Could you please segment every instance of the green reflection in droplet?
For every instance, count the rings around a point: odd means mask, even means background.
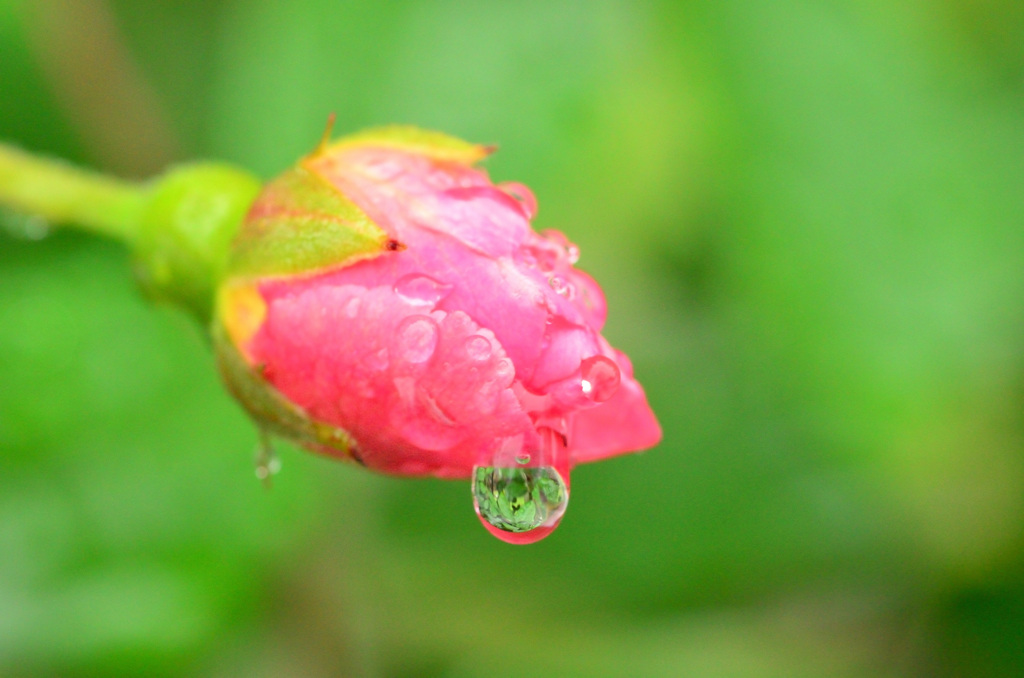
[[[474,499],[478,513],[489,523],[499,529],[511,532],[526,532],[542,526],[553,526],[563,514],[567,504],[568,492],[565,483],[557,471],[551,467],[482,467],[475,467],[473,479]]]

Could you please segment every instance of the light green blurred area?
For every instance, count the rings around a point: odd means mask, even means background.
[[[134,289],[124,250],[69,231],[29,240],[9,214],[0,238],[0,676],[698,676],[746,677],[1024,676],[1024,6],[1017,0],[623,2],[370,2],[222,0],[0,0],[0,137],[33,150],[140,176],[167,162],[201,156],[233,161],[270,178],[315,144],[332,110],[340,132],[391,122],[416,124],[502,147],[486,164],[494,179],[525,182],[540,198],[539,228],[560,228],[582,246],[581,266],[602,282],[611,307],[606,335],[630,355],[666,432],[660,448],[575,470],[570,511],[554,536],[530,548],[500,544],[478,526],[465,483],[387,479],[287,448],[272,492],[262,489],[251,471],[256,432],[220,386],[204,336],[182,313],[149,306]]]

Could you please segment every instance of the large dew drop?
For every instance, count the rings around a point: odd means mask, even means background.
[[[491,467],[477,466],[473,474],[473,492],[475,509],[485,527],[498,538],[509,543],[519,544],[532,543],[544,538],[554,530],[565,511],[568,501],[568,488],[558,472],[553,467]]]
[[[540,449],[531,453],[516,445],[503,448],[473,469],[472,488],[475,510],[482,524],[493,535],[506,543],[523,544],[536,542],[548,536],[558,525],[567,507],[569,495],[569,473],[568,452],[564,437],[553,429],[545,426],[538,429],[540,436]]]

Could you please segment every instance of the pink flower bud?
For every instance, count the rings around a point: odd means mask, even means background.
[[[519,184],[496,185],[475,165],[489,150],[441,135],[392,127],[348,138],[320,149],[270,185],[256,201],[238,235],[219,298],[217,320],[225,375],[235,393],[265,427],[320,452],[348,458],[389,474],[474,479],[475,497],[486,527],[508,542],[534,541],[552,531],[565,507],[570,466],[654,446],[662,434],[627,358],[599,335],[606,316],[605,298],[595,280],[573,267],[579,252],[560,232],[534,233],[529,223],[537,207],[530,190]]]

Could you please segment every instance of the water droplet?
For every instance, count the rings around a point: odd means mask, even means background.
[[[595,355],[581,362],[582,387],[584,394],[590,399],[598,403],[607,401],[614,395],[618,388],[621,380],[620,370],[613,360],[603,355]]]
[[[533,543],[546,537],[557,527],[567,507],[569,496],[569,455],[564,436],[546,425],[537,429],[540,442],[539,449],[529,450],[522,448],[523,436],[508,439],[473,468],[472,489],[476,513],[484,526],[492,535],[505,542],[517,544]]]
[[[546,466],[528,467],[497,467],[479,466],[474,469],[473,478],[474,505],[479,517],[495,536],[510,543],[531,543],[548,535],[556,526],[564,513],[568,500],[568,488],[558,472],[554,468]]]
[[[272,445],[269,435],[264,431],[260,431],[260,440],[257,446],[255,461],[255,475],[263,484],[265,488],[270,489],[272,484],[272,477],[280,471],[281,467],[281,463]]]
[[[501,359],[494,368],[494,377],[495,381],[501,388],[505,388],[511,385],[515,376],[515,368],[512,362],[507,359]]]
[[[512,182],[506,182],[499,185],[500,189],[518,201],[524,214],[528,219],[532,219],[537,213],[537,201],[532,191],[526,186],[520,183]]]
[[[580,249],[575,243],[569,242],[566,246],[567,260],[570,265],[576,264],[579,260],[580,256]]]
[[[478,335],[473,335],[466,339],[464,345],[464,349],[469,358],[476,361],[481,362],[488,360],[492,354],[492,346],[490,341],[485,337]]]
[[[572,299],[575,293],[575,289],[573,285],[560,275],[555,275],[550,278],[549,283],[550,287],[559,295],[567,299]]]
[[[406,318],[399,324],[397,332],[397,357],[411,363],[423,363],[431,358],[437,346],[439,330],[435,320],[425,315],[414,315]]]
[[[450,293],[452,286],[435,280],[427,276],[418,274],[412,274],[399,279],[394,286],[395,292],[407,302],[414,305],[435,305]]]

